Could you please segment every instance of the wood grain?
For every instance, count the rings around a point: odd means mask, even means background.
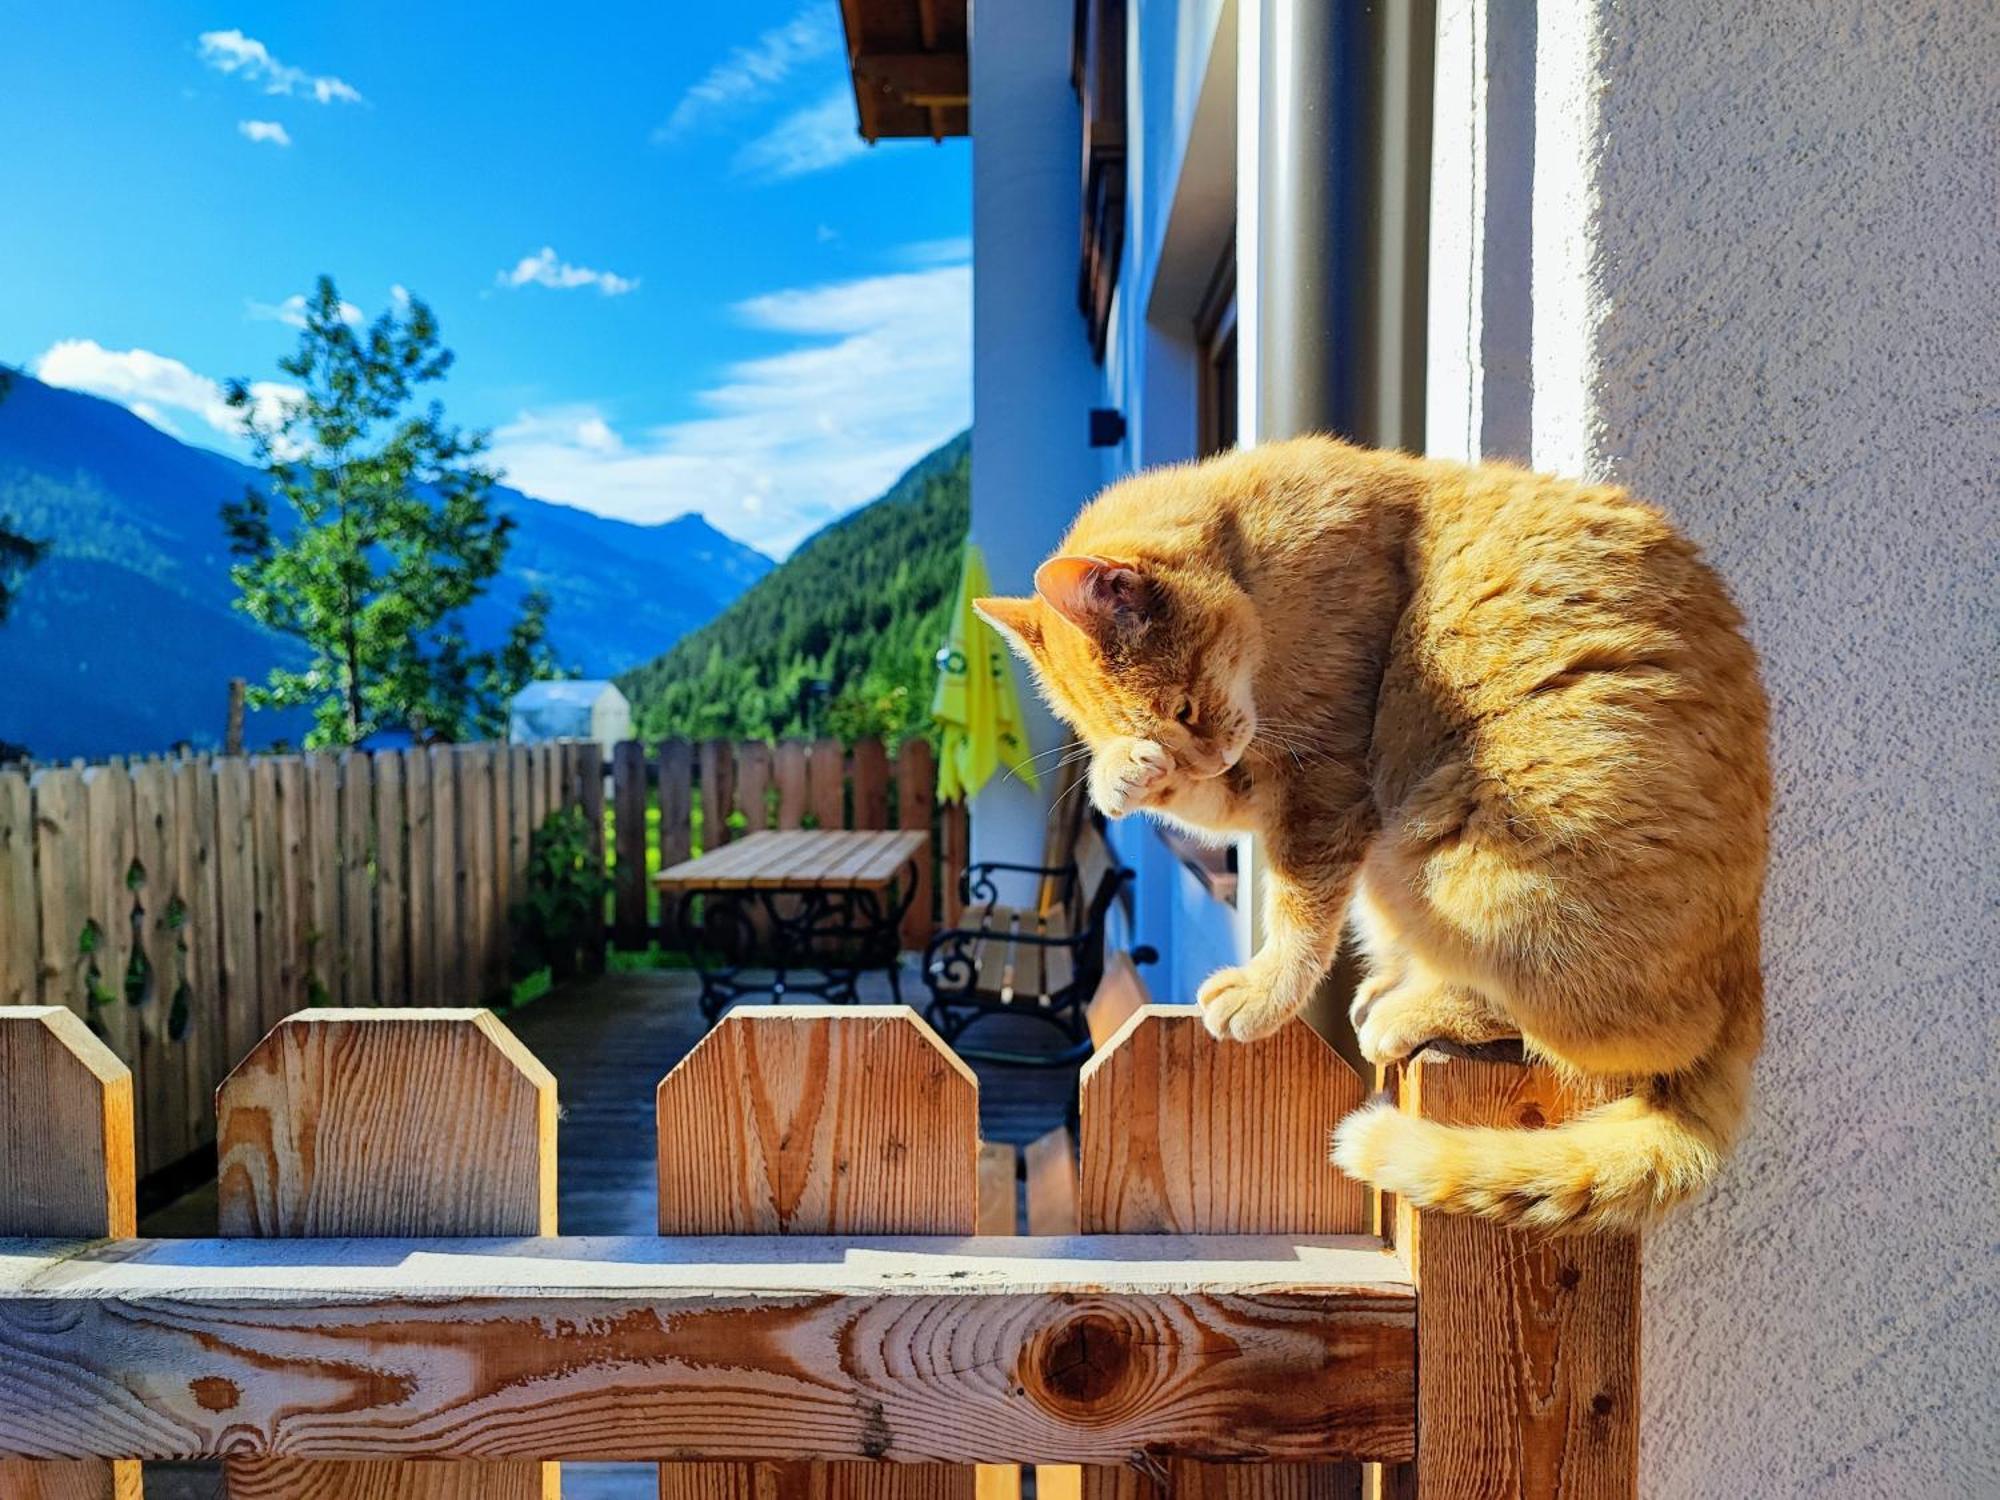
[[[809,809],[807,778],[807,749],[803,741],[785,740],[777,746],[775,754],[775,778],[778,791],[776,827],[781,830],[793,830],[802,826],[804,815]]]
[[[728,816],[735,808],[734,747],[729,741],[710,740],[702,743],[700,750],[700,766],[702,821],[702,846],[705,851],[719,849],[736,837],[728,822]]]
[[[661,1233],[777,1234],[973,1233],[979,1224],[978,1087],[972,1073],[913,1012],[903,1007],[737,1007],[661,1082],[657,1097]],[[887,1500],[974,1500],[974,1471],[919,1468],[890,1476],[845,1463],[815,1472],[737,1470],[729,1475],[665,1463],[660,1472],[660,1500],[722,1500],[745,1486],[846,1497],[868,1494]]]
[[[131,1009],[125,998],[125,986],[133,948],[133,896],[128,881],[134,859],[130,779],[123,767],[108,765],[88,768],[82,773],[88,830],[87,876],[89,884],[89,916],[96,925],[97,943],[86,966],[93,971],[91,1020],[108,1045],[129,1067],[137,1063],[138,1049]]]
[[[955,1236],[861,1242],[842,1235],[719,1238],[175,1241],[0,1246],[0,1343],[19,1355],[0,1366],[0,1453],[23,1456],[267,1454],[300,1457],[887,1459],[893,1463],[1019,1461],[1122,1463],[1131,1453],[1248,1462],[1410,1455],[1414,1412],[1414,1298],[1396,1257],[1375,1241],[1349,1237],[972,1240]]]
[[[355,1006],[377,1004],[376,986],[374,890],[372,864],[375,841],[375,801],[372,757],[365,752],[349,751],[340,756],[340,842],[339,871],[342,917],[340,952],[340,1003]]]
[[[207,1145],[213,1138],[213,1090],[234,1060],[225,1056],[219,969],[220,918],[218,894],[217,841],[214,765],[208,757],[179,761],[174,768],[177,819],[175,844],[176,888],[184,904],[185,918],[179,934],[186,1002],[180,1051],[184,1073],[180,1098],[184,1135],[191,1148]]]
[[[1215,1042],[1192,1006],[1149,1006],[1138,1012],[1108,1049],[1091,1057],[1081,1076],[1082,1226],[1085,1232],[1338,1233],[1366,1231],[1370,1215],[1364,1191],[1329,1162],[1331,1128],[1365,1098],[1363,1083],[1311,1029],[1300,1022],[1255,1045]]]
[[[51,1007],[0,1007],[0,1236],[55,1235],[91,1238],[135,1233],[135,1163],[132,1082],[129,1070],[67,1008]],[[35,1464],[0,1458],[0,1495],[9,1500],[140,1500],[141,1470],[138,1462],[95,1459]]]
[[[174,1163],[190,1149],[182,1103],[183,1073],[181,1050],[170,1034],[169,1013],[180,975],[179,932],[174,922],[177,864],[174,850],[176,813],[171,772],[163,760],[134,765],[128,774],[133,804],[131,888],[135,981],[125,989],[135,1048],[134,1071],[137,1096],[140,1170],[147,1173]]]
[[[303,770],[306,815],[302,843],[302,896],[307,917],[308,967],[307,1002],[340,1004],[344,952],[342,938],[339,833],[339,764],[331,755],[315,754],[304,757]]]
[[[1021,1154],[1018,1147],[1006,1142],[983,1142],[980,1146],[977,1233],[983,1237],[1009,1236],[1017,1231]]]
[[[434,746],[429,750],[432,817],[433,885],[431,927],[432,964],[437,977],[437,1000],[448,1005],[462,1004],[468,997],[468,957],[464,942],[462,891],[462,850],[460,845],[457,760],[452,746]]]
[[[846,814],[846,751],[838,740],[823,739],[811,743],[808,760],[808,795],[809,809],[821,829],[839,830],[848,826]]]
[[[400,753],[382,753],[374,758],[376,810],[376,977],[372,992],[374,1004],[400,1006],[410,1004],[406,802],[403,782],[404,762]]]
[[[256,1237],[490,1234],[548,1235],[555,1233],[556,1093],[554,1079],[488,1011],[325,1011],[295,1015],[281,1025],[229,1076],[219,1093],[219,1218],[222,1235]],[[232,1463],[226,1469],[229,1500],[470,1500],[556,1500],[558,1467],[534,1462],[463,1465]],[[186,1387],[202,1408],[229,1410],[236,1381],[197,1376]]]
[[[736,803],[745,820],[745,833],[755,834],[770,826],[769,798],[773,777],[773,758],[770,746],[757,742],[748,742],[737,745],[735,755]]]
[[[1133,1013],[1109,1044],[1086,1064],[1080,1083],[1081,1136],[1080,1219],[1084,1232],[1365,1233],[1372,1213],[1364,1191],[1333,1168],[1326,1153],[1332,1126],[1364,1098],[1364,1086],[1338,1055],[1301,1021],[1252,1046],[1212,1039],[1192,1007],[1146,1006]],[[1082,1488],[1086,1500],[1128,1500],[1194,1492],[1218,1500],[1345,1500],[1360,1495],[1359,1465],[1258,1465],[1224,1471],[1178,1460],[1151,1472],[1086,1470]]]
[[[91,1016],[88,961],[82,951],[81,936],[89,919],[87,806],[80,774],[73,770],[38,771],[31,780],[36,836],[36,890],[41,913],[38,969],[41,1002],[64,1005],[81,1018]]]
[[[35,886],[33,794],[26,776],[0,773],[0,1006],[15,1007],[36,1003],[39,998],[38,963],[39,948],[38,909]]]
[[[420,1007],[437,1006],[443,994],[436,958],[436,868],[435,864],[432,765],[427,749],[412,748],[403,752],[407,807],[406,864],[409,988],[403,999],[405,1004]]]
[[[648,890],[646,872],[648,790],[644,747],[637,741],[623,741],[614,746],[612,762],[614,787],[612,800],[615,825],[613,847],[614,913],[614,943],[620,950],[642,950],[647,944]]]
[[[935,808],[936,772],[935,755],[927,740],[915,736],[903,744],[897,758],[897,790],[898,828],[931,833]],[[926,857],[918,862],[914,896],[903,923],[902,938],[906,948],[922,949],[936,929],[936,857]]]
[[[1427,1496],[1470,1494],[1531,1500],[1578,1496],[1616,1500],[1638,1494],[1640,1254],[1635,1236],[1593,1236],[1551,1240],[1466,1217],[1413,1211],[1403,1205],[1397,1213],[1397,1241],[1421,1290],[1417,1354],[1425,1376],[1419,1394],[1418,1493]],[[1531,1128],[1553,1125],[1600,1101],[1568,1090],[1546,1069],[1453,1056],[1432,1049],[1401,1070],[1399,1108],[1446,1123]]]
[[[889,768],[885,749],[878,739],[869,738],[856,742],[853,749],[853,826],[858,829],[883,829],[889,827]]]
[[[218,861],[220,1001],[225,1060],[228,1066],[245,1056],[267,1029],[259,1007],[268,993],[261,964],[278,956],[278,944],[265,948],[266,925],[274,913],[263,902],[277,899],[264,885],[278,856],[278,782],[253,783],[250,762],[235,758],[218,761],[215,773]]]
[[[660,1226],[662,1234],[875,1233],[970,1233],[977,1222],[977,1085],[972,1073],[905,1006],[736,1006],[662,1082],[658,1091]]]
[[[596,741],[581,741],[574,746],[576,795],[583,813],[587,856],[601,874],[605,865],[604,822],[604,764],[602,748]],[[504,995],[507,980],[508,926],[505,920],[506,905],[503,899],[496,905],[493,927],[493,994]],[[590,974],[603,971],[605,931],[599,904],[598,917],[582,936],[584,971]]]

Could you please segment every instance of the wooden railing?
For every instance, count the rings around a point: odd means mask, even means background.
[[[601,757],[597,745],[569,742],[528,747],[483,744],[377,752],[136,760],[0,774],[0,1005],[61,1005],[85,1021],[134,1073],[142,1173],[174,1163],[213,1140],[212,1090],[279,1019],[307,1005],[420,1005],[484,1003],[506,994],[510,977],[508,910],[524,870],[530,834],[551,810],[584,799]]]
[[[904,928],[905,945],[916,949],[927,941],[939,918],[956,919],[958,875],[967,861],[967,824],[963,803],[941,808],[936,802],[936,761],[928,742],[912,738],[892,760],[879,740],[865,738],[849,749],[836,740],[666,742],[655,746],[623,741],[613,747],[608,767],[613,906],[610,940],[621,949],[640,949],[656,938],[669,948],[677,941],[646,880],[649,852],[663,869],[688,857],[696,846],[710,850],[753,831],[807,827],[875,829],[920,827],[932,833],[931,858],[920,870],[919,887]],[[658,838],[649,844],[648,803],[658,806]]]
[[[1257,1500],[1358,1495],[1625,1498],[1636,1494],[1637,1250],[1633,1240],[1543,1241],[1475,1221],[1390,1213],[1391,1237],[1369,1232],[1379,1208],[1324,1160],[1325,1128],[1362,1100],[1363,1083],[1302,1025],[1254,1048],[1213,1042],[1187,1007],[1139,1010],[1082,1076],[1079,1238],[981,1239],[976,1079],[908,1009],[793,1007],[735,1010],[658,1086],[659,1239],[555,1239],[556,1088],[548,1073],[485,1012],[318,1011],[287,1020],[221,1087],[218,1239],[132,1240],[131,1076],[67,1011],[0,1012],[0,1236],[0,1262],[0,1495],[136,1497],[139,1459],[225,1458],[229,1496],[525,1500],[557,1494],[553,1460],[659,1460],[663,1497],[880,1495],[961,1499],[1006,1492],[1005,1473],[970,1465],[1078,1463],[1091,1496],[1191,1494]],[[1512,1065],[1424,1055],[1402,1077],[1402,1108],[1463,1123],[1557,1122],[1573,1104],[1548,1075]]]

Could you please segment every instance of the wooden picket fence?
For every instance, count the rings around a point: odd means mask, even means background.
[[[142,1173],[175,1164],[213,1139],[213,1088],[279,1019],[305,1006],[480,1004],[505,994],[509,981],[509,906],[524,874],[530,834],[553,809],[579,802],[601,807],[601,749],[587,742],[524,747],[482,744],[376,752],[135,760],[0,774],[0,1005],[60,1005],[84,1020],[135,1074]]]
[[[610,754],[609,791],[612,910],[610,941],[619,949],[638,950],[654,939],[671,948],[678,940],[670,913],[660,910],[646,879],[649,851],[662,869],[688,858],[696,845],[711,850],[755,831],[809,827],[867,830],[919,827],[931,833],[931,858],[919,869],[918,888],[904,927],[904,945],[920,949],[941,918],[949,923],[958,916],[958,877],[968,859],[968,828],[963,802],[940,808],[936,801],[936,759],[927,741],[910,739],[892,760],[878,739],[864,739],[849,748],[831,740],[665,742],[652,748],[635,741],[617,743]],[[658,838],[649,845],[648,800],[658,802]]]
[[[977,1080],[905,1007],[739,1007],[666,1077],[656,1093],[660,1238],[555,1238],[557,1093],[550,1074],[487,1012],[322,1010],[291,1017],[260,1043],[219,1089],[219,1238],[148,1242],[133,1237],[130,1074],[65,1010],[0,1011],[0,1237],[0,1273],[0,1492],[13,1500],[137,1500],[141,1460],[225,1458],[230,1500],[336,1495],[353,1500],[555,1500],[558,1460],[658,1461],[662,1500],[721,1500],[750,1495],[940,1500],[1019,1495],[1018,1464],[1045,1464],[1037,1491],[1100,1500],[1351,1500],[1358,1496],[1621,1500],[1637,1495],[1638,1249],[1630,1238],[1552,1241],[1450,1216],[1387,1211],[1326,1162],[1325,1129],[1364,1099],[1364,1083],[1302,1023],[1253,1048],[1211,1040],[1190,1007],[1140,1008],[1083,1071],[1072,1238],[998,1237],[982,1193]],[[1581,1103],[1538,1069],[1427,1052],[1401,1072],[1400,1108],[1464,1124],[1557,1123]]]

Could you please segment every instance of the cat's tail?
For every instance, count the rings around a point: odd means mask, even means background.
[[[1372,1104],[1345,1119],[1335,1133],[1334,1162],[1349,1174],[1425,1208],[1470,1214],[1548,1233],[1637,1231],[1708,1184],[1727,1152],[1748,1102],[1750,1065],[1757,1043],[1727,1045],[1683,1072],[1650,1079],[1630,1096],[1609,1102],[1555,1127],[1542,1129],[1454,1126],[1401,1113],[1389,1103]]]

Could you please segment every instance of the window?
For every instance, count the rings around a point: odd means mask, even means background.
[[[1083,162],[1082,207],[1082,248],[1078,287],[1079,306],[1087,322],[1094,358],[1103,361],[1111,306],[1123,251],[1126,168],[1125,0],[1076,0],[1071,77],[1082,108]]]
[[[1195,322],[1200,365],[1197,377],[1198,420],[1197,425],[1200,456],[1205,457],[1234,448],[1238,441],[1238,388],[1237,321],[1235,289],[1235,253],[1233,244],[1224,254]]]

